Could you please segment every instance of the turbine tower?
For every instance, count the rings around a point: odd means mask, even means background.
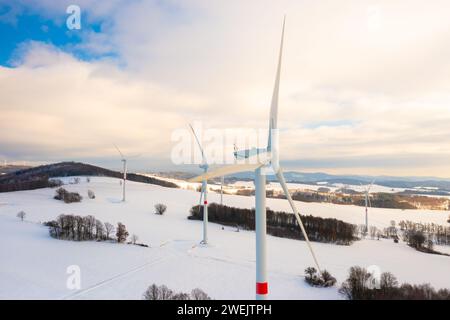
[[[114,145],[121,157],[121,160],[123,164],[123,172],[122,191],[122,202],[125,202],[126,198],[126,188],[127,170],[127,160],[124,156],[119,148],[114,143]]]
[[[208,191],[207,178],[202,179],[202,184],[200,196],[199,207],[202,202],[203,197],[203,240],[200,242],[206,246],[208,243],[207,229],[208,223],[208,206],[207,195]],[[205,175],[208,172],[209,166],[202,146],[191,124],[188,124],[195,138],[201,152],[202,158],[202,163],[198,166],[204,171]]]
[[[244,163],[237,163],[233,165],[225,166],[213,171],[207,172],[198,177],[191,179],[191,181],[200,181],[211,178],[241,172],[250,171],[254,171],[255,175],[254,181],[255,187],[255,215],[256,251],[256,299],[266,299],[268,295],[268,282],[266,262],[267,258],[266,251],[266,174],[275,174],[282,188],[294,214],[306,241],[317,269],[321,274],[321,270],[297,209],[288,189],[282,170],[279,163],[278,130],[277,117],[278,119],[278,103],[281,68],[284,34],[285,20],[283,22],[281,41],[275,82],[271,105],[269,123],[269,135],[267,147],[262,149],[255,148],[240,151],[236,149],[234,153],[236,160],[244,160]]]
[[[116,144],[114,144],[114,146],[118,152],[121,158],[121,160],[123,164],[123,171],[122,190],[122,202],[125,202],[126,200],[126,189],[127,171],[127,160],[133,158],[139,157],[141,155],[136,155],[126,158],[119,148],[118,148]]]
[[[365,200],[365,232],[366,236],[368,232],[368,206],[372,207],[371,206],[370,199],[370,190],[375,181],[374,179],[371,184],[369,186],[365,186],[364,188]]]

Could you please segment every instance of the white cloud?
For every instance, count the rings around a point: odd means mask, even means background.
[[[283,157],[293,165],[300,160],[309,161],[308,168],[348,172],[349,165],[367,173],[450,176],[445,164],[450,158],[449,94],[450,48],[448,41],[450,5],[447,1],[355,1],[193,1],[152,1],[110,2],[82,1],[78,4],[93,19],[106,20],[101,34],[89,34],[78,48],[100,53],[115,50],[124,66],[114,67],[115,61],[82,62],[51,47],[30,44],[15,69],[0,69],[0,92],[2,99],[0,121],[8,124],[1,128],[0,146],[44,146],[56,155],[62,153],[79,157],[95,154],[108,154],[110,141],[125,144],[131,151],[144,150],[156,158],[168,158],[170,154],[170,132],[190,121],[202,120],[212,127],[266,127],[282,18],[287,13],[286,41],[280,101],[280,126],[289,129],[282,134]],[[57,13],[61,4],[43,1],[39,8],[48,8],[49,15]],[[40,157],[34,148],[31,156]],[[46,126],[31,126],[35,122]]]

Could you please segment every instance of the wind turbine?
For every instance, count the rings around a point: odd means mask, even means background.
[[[373,185],[375,181],[374,179],[371,184],[369,186],[365,186],[364,188],[365,200],[365,234],[369,233],[368,232],[368,204],[371,208],[370,197],[370,190]]]
[[[202,179],[202,183],[200,196],[199,207],[202,202],[202,196],[203,198],[203,239],[201,243],[205,245],[208,243],[207,229],[208,221],[208,208],[207,195],[208,191],[207,178]],[[204,151],[200,142],[191,124],[188,124],[196,140],[202,155],[202,162],[199,166],[204,172],[205,175],[208,171],[209,167]]]
[[[294,214],[309,248],[315,264],[321,274],[321,270],[305,229],[297,209],[288,189],[282,170],[279,163],[278,126],[277,120],[278,116],[278,103],[281,67],[284,37],[285,19],[283,23],[281,41],[274,89],[271,104],[269,124],[269,135],[267,147],[263,149],[259,148],[255,148],[240,151],[235,150],[234,155],[236,160],[241,159],[245,160],[245,163],[238,163],[222,167],[210,172],[206,172],[202,175],[190,180],[193,181],[200,181],[211,178],[240,172],[251,171],[255,171],[255,222],[256,244],[256,299],[266,299],[268,295],[268,283],[266,263],[267,258],[266,252],[266,175],[269,170],[270,174],[275,174],[282,188]],[[256,162],[249,159],[257,157]]]
[[[127,160],[131,158],[135,158],[140,156],[138,155],[136,155],[126,158],[119,148],[118,148],[116,144],[114,144],[115,147],[119,154],[120,154],[121,160],[123,164],[123,172],[122,191],[122,202],[125,202],[126,200],[126,189],[127,171]]]

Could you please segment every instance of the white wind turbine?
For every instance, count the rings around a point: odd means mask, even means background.
[[[237,163],[233,165],[225,166],[213,171],[207,172],[198,177],[191,179],[191,181],[202,181],[210,178],[222,176],[239,172],[251,171],[255,171],[255,222],[256,244],[256,299],[266,299],[268,295],[268,282],[266,264],[267,257],[266,250],[266,175],[269,170],[271,174],[275,174],[280,184],[291,207],[312,255],[315,265],[321,274],[321,270],[297,209],[288,189],[279,160],[278,137],[278,126],[277,122],[278,112],[278,101],[284,34],[285,21],[283,21],[282,35],[275,82],[271,105],[269,124],[269,137],[267,147],[263,149],[254,148],[240,151],[236,150],[234,153],[236,159],[243,159],[246,163]]]
[[[364,188],[365,200],[365,234],[369,233],[368,232],[368,206],[372,207],[371,206],[370,199],[370,190],[373,185],[375,181],[374,179],[371,184],[367,186],[363,187]]]
[[[123,172],[122,191],[122,202],[125,202],[126,200],[126,189],[127,171],[127,160],[131,158],[135,158],[139,156],[139,155],[132,156],[127,159],[121,151],[117,146],[118,145],[114,144],[115,147],[119,154],[120,154],[121,160],[123,164]]]
[[[206,245],[208,242],[207,230],[208,220],[208,208],[207,195],[208,191],[207,178],[202,179],[202,183],[199,204],[199,209],[202,202],[203,197],[203,239],[201,243]],[[188,124],[195,138],[201,152],[202,158],[202,163],[198,166],[203,170],[205,175],[208,172],[209,166],[202,146],[191,124]]]

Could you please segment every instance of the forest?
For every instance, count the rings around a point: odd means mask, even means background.
[[[346,245],[350,245],[353,241],[357,240],[357,226],[336,219],[316,217],[309,215],[302,215],[301,218],[308,236],[311,241],[332,243]],[[244,209],[226,206],[222,206],[216,203],[208,204],[208,217],[209,221],[239,228],[246,230],[255,230],[255,209]],[[294,215],[290,213],[273,211],[269,209],[267,212],[267,230],[268,234],[278,237],[301,240],[305,240]],[[188,219],[197,220],[203,220],[203,207],[197,205],[191,208]]]

